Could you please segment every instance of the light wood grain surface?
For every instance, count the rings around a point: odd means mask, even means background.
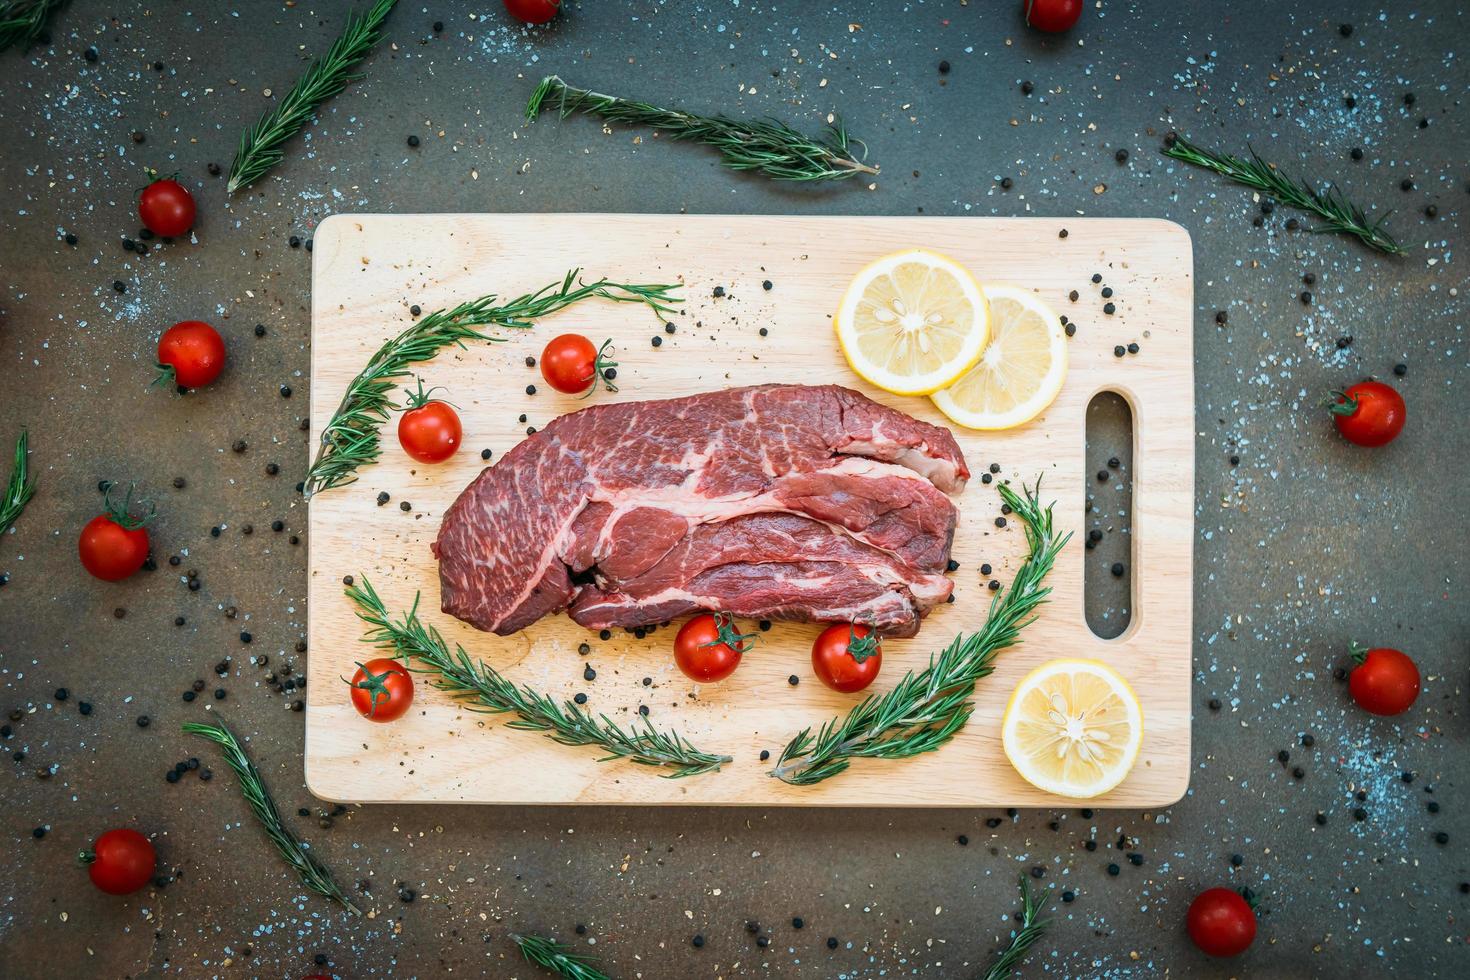
[[[384,428],[384,456],[351,486],[319,494],[310,503],[306,782],[317,796],[342,801],[930,806],[1065,805],[1021,781],[1000,751],[999,722],[1011,689],[1023,673],[1056,656],[1105,660],[1130,680],[1143,702],[1147,728],[1137,767],[1122,785],[1094,805],[1144,807],[1177,801],[1189,779],[1193,490],[1192,252],[1187,232],[1159,220],[815,217],[561,214],[557,215],[335,215],[315,234],[311,411],[313,446],[348,383],[380,344],[412,323],[411,304],[428,312],[491,292],[511,296],[560,278],[570,267],[625,282],[683,282],[687,301],[673,337],[642,307],[590,300],[524,331],[502,331],[507,343],[446,351],[419,372],[460,408],[467,442],[442,466],[419,465],[401,453],[391,425]],[[843,712],[855,699],[828,691],[810,674],[809,649],[818,627],[778,623],[732,677],[719,685],[693,685],[672,664],[673,627],[641,640],[620,633],[605,643],[558,614],[508,638],[481,633],[439,613],[437,566],[429,550],[443,512],[480,469],[482,447],[501,455],[535,426],[587,404],[551,391],[523,360],[561,331],[616,340],[621,392],[598,400],[658,398],[761,382],[842,383],[923,420],[947,424],[927,399],[886,395],[854,377],[836,349],[829,316],[852,273],[883,253],[917,245],[939,250],[966,264],[982,282],[1008,282],[1030,288],[1078,323],[1067,382],[1053,407],[1029,425],[999,434],[954,429],[976,477],[956,500],[962,514],[953,549],[957,601],[933,612],[916,639],[887,641],[878,692],[983,618],[991,597],[977,568],[988,561],[1005,584],[1025,551],[1021,526],[995,527],[1000,498],[977,478],[993,461],[1013,483],[1044,477],[1043,497],[1055,501],[1057,526],[1077,532],[1049,579],[1054,599],[978,689],[974,717],[952,743],[927,756],[896,762],[858,761],[848,773],[811,788],[790,787],[768,776],[761,749],[776,755],[794,732]],[[369,724],[351,710],[341,678],[370,653],[340,581],[349,574],[370,579],[396,614],[421,591],[424,619],[508,676],[554,694],[588,693],[589,707],[631,725],[645,703],[656,726],[678,730],[704,749],[734,756],[722,772],[677,780],[505,726],[506,717],[473,713],[422,682],[411,715],[391,725]],[[1104,389],[1123,394],[1134,411],[1133,601],[1128,632],[1110,641],[1092,635],[1083,618],[1084,507],[1086,406]],[[1115,290],[1116,315],[1105,315],[1093,272]],[[1140,354],[1117,360],[1113,347],[1139,342]],[[594,683],[582,680],[588,662],[598,671]]]

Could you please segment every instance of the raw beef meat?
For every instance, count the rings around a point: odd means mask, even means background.
[[[507,635],[563,608],[587,628],[632,627],[661,622],[692,611],[721,609],[752,618],[871,623],[890,636],[913,636],[924,613],[948,598],[953,584],[944,576],[957,512],[945,493],[959,493],[970,473],[950,431],[911,418],[841,386],[768,385],[719,391],[670,400],[601,405],[561,417],[522,442],[472,482],[447,512],[433,550],[440,563],[442,610],[479,628]]]

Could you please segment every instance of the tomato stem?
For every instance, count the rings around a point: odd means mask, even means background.
[[[1349,417],[1356,413],[1360,404],[1357,398],[1349,395],[1342,391],[1333,390],[1326,404],[1330,413],[1334,415]]]
[[[156,516],[156,507],[152,500],[145,498],[138,501],[139,506],[146,506],[146,513],[141,517],[134,517],[131,512],[133,508],[133,496],[136,489],[136,483],[130,483],[124,502],[120,507],[111,500],[111,492],[115,485],[109,483],[104,498],[108,517],[116,524],[126,530],[136,530],[142,528]]]
[[[854,624],[849,624],[849,630],[848,653],[856,663],[860,665],[873,656],[881,652],[882,637],[876,630],[870,627],[866,635],[860,637],[855,634]]]
[[[599,347],[594,361],[592,382],[586,391],[580,397],[584,399],[591,396],[597,389],[599,383],[603,384],[609,392],[618,392],[618,388],[606,375],[606,371],[617,367],[619,363],[607,356],[612,349],[612,339],[608,338]]]
[[[96,861],[96,853],[90,850],[78,851],[77,860],[78,864],[84,866],[90,865]]]
[[[738,653],[744,653],[758,641],[758,633],[740,634],[734,625],[735,621],[733,614],[718,610],[712,616],[718,634],[716,639],[700,645],[701,649],[723,645]]]
[[[1349,645],[1350,656],[1356,665],[1361,666],[1365,661],[1369,648],[1352,640]]]
[[[403,389],[408,397],[407,408],[414,409],[422,407],[430,401],[430,397],[434,391],[443,390],[442,386],[431,387],[426,391],[423,386],[423,381],[422,377],[416,377],[417,385],[417,391]],[[445,401],[446,404],[454,405],[452,403]]]

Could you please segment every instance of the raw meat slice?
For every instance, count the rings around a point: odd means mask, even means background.
[[[596,607],[626,626],[664,621],[671,598],[634,595],[642,578],[692,566],[684,559],[693,543],[717,540],[730,551],[702,564],[695,578],[678,584],[687,595],[733,602],[738,582],[744,614],[769,618],[840,620],[883,617],[892,633],[917,630],[919,618],[950,591],[943,577],[957,512],[943,491],[959,492],[970,474],[949,430],[921,422],[839,386],[766,385],[672,399],[596,406],[555,420],[481,473],[449,508],[433,548],[440,561],[442,610],[480,628],[505,635],[580,601],[573,615],[591,623]],[[822,541],[827,557],[793,545],[789,554],[766,551],[755,561],[743,550],[771,546],[777,524],[734,523],[737,533],[718,534],[719,526],[757,515],[795,517],[805,525],[785,540]],[[841,548],[842,563],[830,559]]]

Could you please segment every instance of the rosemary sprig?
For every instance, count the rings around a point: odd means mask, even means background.
[[[228,192],[232,193],[254,182],[284,159],[283,145],[306,125],[320,104],[337,94],[359,76],[351,72],[379,41],[382,24],[398,0],[376,0],[365,12],[349,14],[345,28],[323,57],[314,61],[280,102],[243,133],[229,173]]]
[[[30,477],[28,463],[28,432],[23,429],[16,446],[13,466],[3,497],[0,501],[0,535],[5,534],[18,518],[33,495],[35,487],[34,479]]]
[[[527,121],[534,121],[548,102],[555,105],[561,119],[581,111],[610,121],[651,127],[666,132],[673,140],[689,140],[718,148],[725,166],[736,171],[756,171],[779,180],[804,181],[841,180],[859,173],[878,174],[878,168],[865,164],[866,145],[849,136],[840,120],[818,138],[807,137],[774,118],[766,121],[737,121],[721,115],[705,116],[653,106],[567,85],[558,75],[545,76],[532,94],[526,110]],[[850,147],[854,142],[863,150],[859,156]]]
[[[435,686],[470,703],[473,710],[517,715],[506,727],[541,732],[562,745],[599,747],[607,753],[599,762],[623,758],[635,763],[669,769],[665,778],[677,778],[717,771],[732,758],[700,751],[676,732],[662,732],[645,720],[641,730],[625,730],[605,715],[596,717],[570,700],[560,703],[526,685],[517,686],[483,661],[473,660],[459,644],[452,653],[439,631],[417,618],[418,595],[408,613],[395,623],[369,582],[363,577],[360,585],[347,586],[344,593],[357,605],[356,615],[371,627],[363,641],[391,651],[419,672],[436,673]]]
[[[570,947],[543,936],[512,934],[512,938],[527,961],[553,972],[567,980],[609,980],[608,976],[595,967],[591,958],[571,951]]]
[[[1023,959],[1028,951],[1041,937],[1045,931],[1048,923],[1039,917],[1045,906],[1044,898],[1032,899],[1027,878],[1023,873],[1019,878],[1022,906],[1022,917],[1021,926],[1012,937],[1010,945],[998,958],[985,975],[985,980],[1006,980],[1010,977],[1012,969]]]
[[[1071,534],[1059,535],[1053,530],[1051,506],[1042,507],[1038,500],[1039,479],[1035,491],[1023,486],[1024,498],[1008,485],[999,485],[999,494],[1024,524],[1029,552],[1007,591],[993,599],[986,621],[977,633],[959,635],[921,672],[908,671],[893,689],[881,696],[869,696],[841,718],[830,719],[814,737],[810,728],[802,730],[788,743],[770,774],[792,785],[812,785],[845,771],[854,758],[900,759],[939,749],[965,725],[974,707],[970,699],[979,680],[993,672],[996,654],[1017,642],[1020,631],[1034,619],[1031,614],[1051,593],[1042,583]]]
[[[307,846],[301,843],[284,824],[259,772],[231,731],[221,722],[186,723],[181,727],[185,733],[202,736],[222,746],[226,762],[236,774],[248,804],[273,844],[288,864],[294,868],[307,888],[338,903],[355,914],[360,915],[360,911],[337,886],[328,869]]]
[[[0,4],[0,53],[15,45],[27,48],[44,33],[50,16],[68,1],[66,0],[8,0]]]
[[[1233,181],[1268,194],[1280,203],[1315,214],[1324,223],[1312,231],[1344,233],[1355,237],[1371,248],[1390,255],[1402,254],[1405,250],[1384,228],[1389,212],[1384,213],[1375,220],[1346,198],[1335,184],[1320,192],[1305,180],[1289,177],[1273,164],[1267,163],[1251,147],[1249,159],[1203,149],[1177,134],[1170,134],[1163,150],[1164,155],[1213,171]]]
[[[308,498],[317,492],[354,482],[357,468],[376,461],[380,454],[378,428],[397,407],[389,395],[408,374],[410,365],[431,359],[443,348],[454,344],[463,348],[468,340],[503,342],[503,338],[489,336],[478,327],[529,328],[538,319],[592,296],[618,302],[641,302],[658,312],[671,313],[670,305],[683,301],[674,294],[677,284],[620,284],[603,278],[588,284],[576,279],[579,269],[571,269],[562,280],[498,305],[496,293],[427,315],[379,348],[362,372],[353,379],[323,432],[317,455],[306,476],[304,492]]]

